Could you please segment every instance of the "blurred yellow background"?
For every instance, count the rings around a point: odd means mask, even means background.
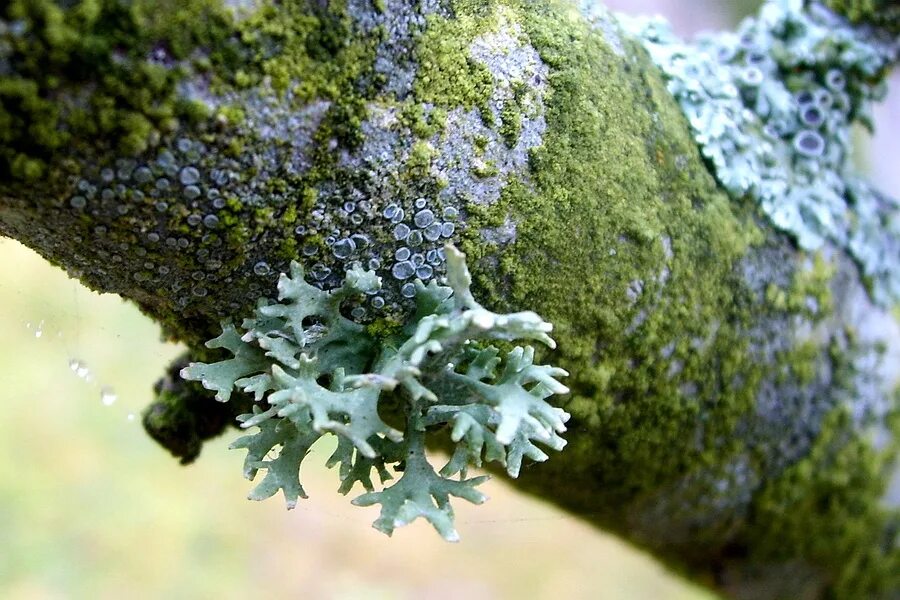
[[[491,501],[478,507],[456,502],[461,543],[447,544],[424,522],[415,522],[389,538],[371,528],[378,508],[356,508],[337,492],[337,474],[324,468],[328,447],[304,462],[304,486],[311,497],[289,513],[280,496],[258,503],[244,499],[252,484],[241,477],[242,451],[226,449],[237,430],[206,446],[198,462],[183,468],[143,433],[139,412],[151,400],[151,386],[180,348],[159,342],[156,326],[116,296],[94,294],[14,241],[0,239],[0,376],[4,413],[0,421],[0,597],[7,599],[56,598],[243,598],[256,596],[337,599],[368,598],[486,599],[490,598],[693,599],[713,597],[677,579],[650,558],[551,507],[515,493],[496,478],[483,486]]]

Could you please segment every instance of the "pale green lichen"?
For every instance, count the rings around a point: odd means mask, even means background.
[[[793,235],[802,249],[814,251],[829,243],[844,249],[858,262],[878,303],[888,306],[900,299],[900,275],[894,267],[900,259],[900,202],[878,192],[860,180],[853,170],[851,156],[852,127],[856,122],[871,128],[870,105],[884,96],[883,78],[889,67],[900,58],[900,41],[867,26],[855,26],[814,2],[799,0],[768,0],[757,17],[747,19],[736,31],[702,37],[692,44],[682,43],[662,20],[621,19],[642,42],[669,79],[668,87],[684,109],[697,141],[721,184],[734,198],[753,197],[775,226]]]
[[[243,321],[243,335],[228,323],[208,347],[228,349],[235,357],[215,363],[193,363],[180,372],[185,379],[202,382],[221,401],[228,401],[234,389],[255,396],[254,411],[239,418],[244,428],[259,426],[259,432],[236,441],[232,447],[248,449],[244,473],[252,480],[261,468],[268,472],[249,497],[262,500],[281,490],[290,508],[305,494],[299,479],[300,465],[312,446],[326,432],[336,435],[340,442],[328,465],[340,465],[341,492],[347,494],[357,481],[368,491],[353,504],[383,506],[375,527],[390,535],[395,528],[423,516],[448,540],[456,540],[450,495],[481,504],[486,498],[474,488],[487,477],[466,478],[467,465],[493,461],[503,465],[511,476],[517,477],[524,457],[541,462],[548,457],[535,443],[560,451],[568,414],[546,402],[547,397],[569,391],[555,379],[568,374],[561,369],[533,364],[533,348],[516,346],[501,359],[497,349],[483,344],[488,340],[537,340],[552,347],[551,326],[532,312],[499,315],[481,307],[469,292],[470,278],[461,253],[448,246],[448,287],[416,282],[416,313],[397,337],[376,341],[363,327],[341,315],[342,304],[351,297],[378,291],[381,280],[358,266],[348,271],[342,287],[327,293],[305,282],[302,267],[293,262],[291,275],[280,276],[278,304],[260,303],[254,318]],[[448,464],[436,472],[425,454],[425,444],[434,431],[449,426],[456,449]],[[401,432],[381,419],[385,403],[399,400],[405,425]],[[370,472],[376,470],[386,488],[375,492]],[[395,484],[387,485],[392,465],[403,474]]]

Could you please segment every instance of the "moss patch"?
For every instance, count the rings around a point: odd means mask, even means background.
[[[894,34],[900,34],[900,3],[895,0],[825,0],[825,4],[835,11],[842,14],[855,23],[867,23],[882,27]]]

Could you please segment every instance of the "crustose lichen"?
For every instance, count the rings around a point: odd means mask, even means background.
[[[569,392],[557,379],[568,374],[560,368],[533,364],[533,348],[517,346],[503,356],[486,341],[537,340],[553,348],[551,325],[532,312],[498,315],[477,304],[470,291],[470,277],[461,252],[447,246],[447,287],[416,281],[416,312],[401,333],[387,340],[372,339],[364,327],[341,315],[341,304],[355,295],[373,293],[380,288],[380,278],[356,265],[348,271],[341,287],[327,293],[305,282],[302,266],[293,262],[290,276],[282,274],[278,283],[279,303],[260,302],[254,317],[243,321],[241,334],[232,324],[223,324],[223,333],[206,345],[231,351],[233,358],[214,363],[193,363],[180,372],[185,379],[200,381],[224,403],[236,389],[255,396],[254,413],[240,416],[243,428],[259,427],[257,432],[238,439],[231,447],[246,449],[245,475],[252,480],[260,469],[267,473],[250,495],[250,499],[265,499],[282,490],[290,509],[305,494],[299,478],[300,465],[314,443],[326,433],[338,436],[337,447],[327,464],[339,467],[340,491],[346,495],[358,482],[368,491],[352,502],[357,505],[381,504],[381,514],[373,526],[387,534],[419,517],[427,518],[446,540],[458,540],[449,499],[453,495],[479,504],[487,498],[475,488],[487,477],[466,478],[467,467],[489,461],[500,463],[516,478],[525,457],[541,462],[548,457],[535,443],[560,451],[566,443],[560,435],[570,415],[546,402],[550,396]],[[444,468],[435,471],[425,453],[426,441],[446,427],[456,448]],[[382,419],[397,404],[403,421],[402,432]],[[385,486],[381,491],[374,491],[372,470]],[[389,466],[402,474],[394,484]]]

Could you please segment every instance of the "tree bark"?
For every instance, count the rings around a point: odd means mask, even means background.
[[[160,324],[166,337],[184,342],[193,361],[219,357],[202,344],[219,333],[220,321],[248,317],[259,298],[274,296],[277,275],[298,259],[322,288],[335,288],[352,261],[377,270],[386,288],[354,317],[375,332],[397,326],[410,312],[394,254],[402,247],[422,256],[424,280],[444,272],[438,249],[449,239],[466,251],[480,301],[495,310],[534,310],[556,325],[557,350],[544,358],[572,372],[562,407],[572,414],[564,453],[524,469],[514,485],[642,546],[689,576],[735,597],[896,597],[900,592],[900,479],[897,475],[900,328],[896,314],[873,303],[855,265],[838,247],[810,255],[771,225],[752,202],[727,198],[703,162],[685,119],[644,50],[606,17],[590,22],[566,2],[370,1],[270,3],[209,0],[56,3],[13,0],[0,18],[0,233],[20,240],[95,290],[121,294]],[[156,387],[157,401],[144,416],[148,431],[186,463],[198,456],[203,439],[219,434],[250,401],[218,405],[204,389],[177,378],[177,365]]]

